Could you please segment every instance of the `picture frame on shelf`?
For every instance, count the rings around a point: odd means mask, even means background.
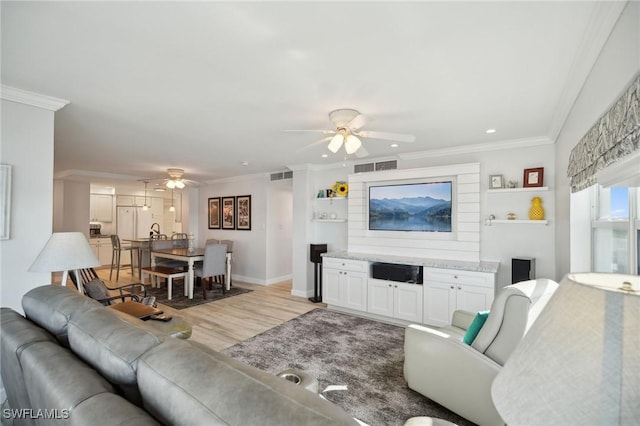
[[[236,207],[237,217],[236,230],[251,230],[251,195],[246,195],[242,196],[236,196]]]
[[[208,198],[208,229],[220,229],[221,226],[220,221],[220,197]]]
[[[504,188],[504,179],[503,175],[490,175],[489,182],[489,188],[492,189],[500,189]]]
[[[222,216],[222,229],[235,229],[235,196],[229,197],[222,197],[221,200],[222,204],[221,208]]]
[[[532,168],[524,169],[523,187],[527,188],[528,187],[542,187],[544,180],[544,167],[539,167],[537,168]]]

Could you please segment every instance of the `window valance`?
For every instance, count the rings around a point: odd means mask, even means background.
[[[635,78],[629,87],[622,96],[596,123],[573,149],[570,155],[567,173],[569,178],[572,192],[576,192],[586,188],[596,183],[595,174],[599,171],[640,149],[640,73]],[[640,163],[637,171],[640,173]]]

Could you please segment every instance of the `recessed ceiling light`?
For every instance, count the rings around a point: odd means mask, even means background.
[[[488,129],[484,132],[487,134],[491,134],[496,132],[496,129],[490,128],[492,129]]]
[[[244,166],[248,166],[249,164],[249,162],[247,161],[242,161],[241,165]]]
[[[395,148],[399,146],[397,143],[394,143],[390,145],[390,147]]]
[[[322,154],[322,158],[327,158],[328,156],[328,154]]]

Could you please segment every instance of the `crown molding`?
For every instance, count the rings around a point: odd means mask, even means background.
[[[226,183],[233,182],[239,182],[253,180],[269,180],[271,173],[278,173],[276,172],[260,173],[241,175],[234,176],[216,179],[208,180],[204,182],[209,185],[212,184]]]
[[[102,172],[74,169],[69,169],[54,174],[54,179],[71,180],[90,180],[94,178],[109,180],[128,181],[136,181],[143,178],[139,176],[126,175]]]
[[[9,86],[3,84],[1,87],[1,98],[5,100],[21,103],[53,111],[57,111],[70,103],[70,101],[36,93]]]
[[[545,145],[551,145],[555,142],[546,137],[535,137],[533,138],[528,138],[500,141],[478,144],[467,145],[429,150],[409,153],[403,153],[397,155],[401,160],[409,160],[427,158],[449,156],[473,153],[509,149],[521,148]]]
[[[624,1],[605,1],[597,2],[592,13],[580,44],[573,59],[569,72],[565,79],[564,89],[556,105],[547,133],[551,140],[555,141],[559,135],[581,91],[603,48],[628,2]]]

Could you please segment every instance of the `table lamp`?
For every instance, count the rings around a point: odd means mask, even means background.
[[[496,408],[508,426],[543,424],[552,425],[637,425],[640,420],[640,276],[592,273],[578,273],[566,275],[552,298],[495,379],[492,386],[492,395]]]
[[[52,234],[50,238],[34,262],[29,269],[30,272],[63,272],[61,285],[66,286],[69,270],[74,270],[78,287],[78,291],[82,292],[82,288],[80,278],[78,274],[78,269],[100,266],[100,262],[93,253],[85,235],[80,232],[58,232]]]

